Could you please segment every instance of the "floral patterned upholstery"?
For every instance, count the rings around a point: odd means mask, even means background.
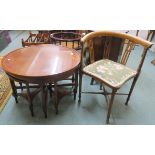
[[[125,82],[129,79],[135,76],[137,73],[136,71],[129,68],[119,63],[117,63],[113,61],[107,59],[103,59],[103,60],[96,61],[96,62],[85,67],[84,67],[83,71],[87,74],[91,75],[97,78],[113,87],[118,88]]]

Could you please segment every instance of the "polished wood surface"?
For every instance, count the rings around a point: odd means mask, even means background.
[[[80,55],[76,50],[72,49],[66,47],[49,44],[42,44],[44,45],[31,46],[15,50],[4,57],[2,61],[2,66],[5,71],[13,76],[15,76],[19,78],[22,77],[22,79],[35,78],[35,79],[40,78],[44,79],[49,78],[55,80],[61,78],[61,75],[66,74],[64,73],[70,72],[76,69],[78,66],[80,62]]]
[[[42,108],[46,119],[47,117],[47,88],[54,83],[55,101],[56,115],[58,112],[57,81],[62,80],[76,73],[80,63],[80,55],[76,50],[69,48],[52,44],[42,44],[40,45],[34,45],[27,47],[15,50],[16,51],[11,52],[2,59],[2,66],[5,71],[9,76],[11,84],[13,91],[13,95],[15,98],[17,104],[18,102],[17,98],[20,94],[21,95],[27,99],[28,99],[29,104],[29,108],[32,116],[34,116],[33,107],[33,99],[36,94],[41,91],[42,101]],[[15,81],[20,83],[24,83],[26,86],[27,93],[25,94],[24,92],[20,93],[17,92],[18,87],[16,86],[15,85]],[[39,84],[34,86],[34,88],[38,88],[32,92],[31,90],[30,92],[31,85],[30,87],[30,83],[37,84]],[[78,84],[76,79],[75,82],[74,95],[76,95],[77,89]],[[20,87],[23,91],[24,87],[24,86],[21,85]]]

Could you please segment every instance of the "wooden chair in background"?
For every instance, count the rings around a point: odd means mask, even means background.
[[[155,34],[155,30],[148,30],[148,32],[146,40],[151,41],[153,40]],[[151,62],[154,66],[155,64],[155,60],[154,58]],[[136,36],[138,36],[139,32],[139,30],[137,30],[137,32]]]
[[[155,34],[155,30],[148,30],[148,34],[147,35],[146,40],[151,41],[152,41],[153,38]],[[136,36],[138,36],[139,35],[139,31],[141,30],[137,30],[136,32]]]
[[[50,35],[47,31],[47,33],[38,33],[36,34],[29,32],[29,37],[24,41],[22,38],[22,45],[23,47],[33,45],[45,44],[49,44],[50,42]]]

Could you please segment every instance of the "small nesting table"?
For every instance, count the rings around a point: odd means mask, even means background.
[[[73,32],[55,32],[57,33],[52,33],[50,36],[53,42],[56,44],[59,43],[57,44],[63,45],[68,47],[73,48],[77,50],[81,49],[80,48],[80,40],[82,36],[81,34]]]

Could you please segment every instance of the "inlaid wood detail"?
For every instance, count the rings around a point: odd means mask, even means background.
[[[125,65],[126,64],[131,52],[134,48],[136,44],[135,43],[128,40],[128,42],[123,55],[121,61],[121,63]]]
[[[112,39],[111,37],[107,37],[105,40],[105,42],[103,52],[103,57],[104,59],[108,59],[110,55],[111,47],[111,45],[112,41],[111,43]]]

